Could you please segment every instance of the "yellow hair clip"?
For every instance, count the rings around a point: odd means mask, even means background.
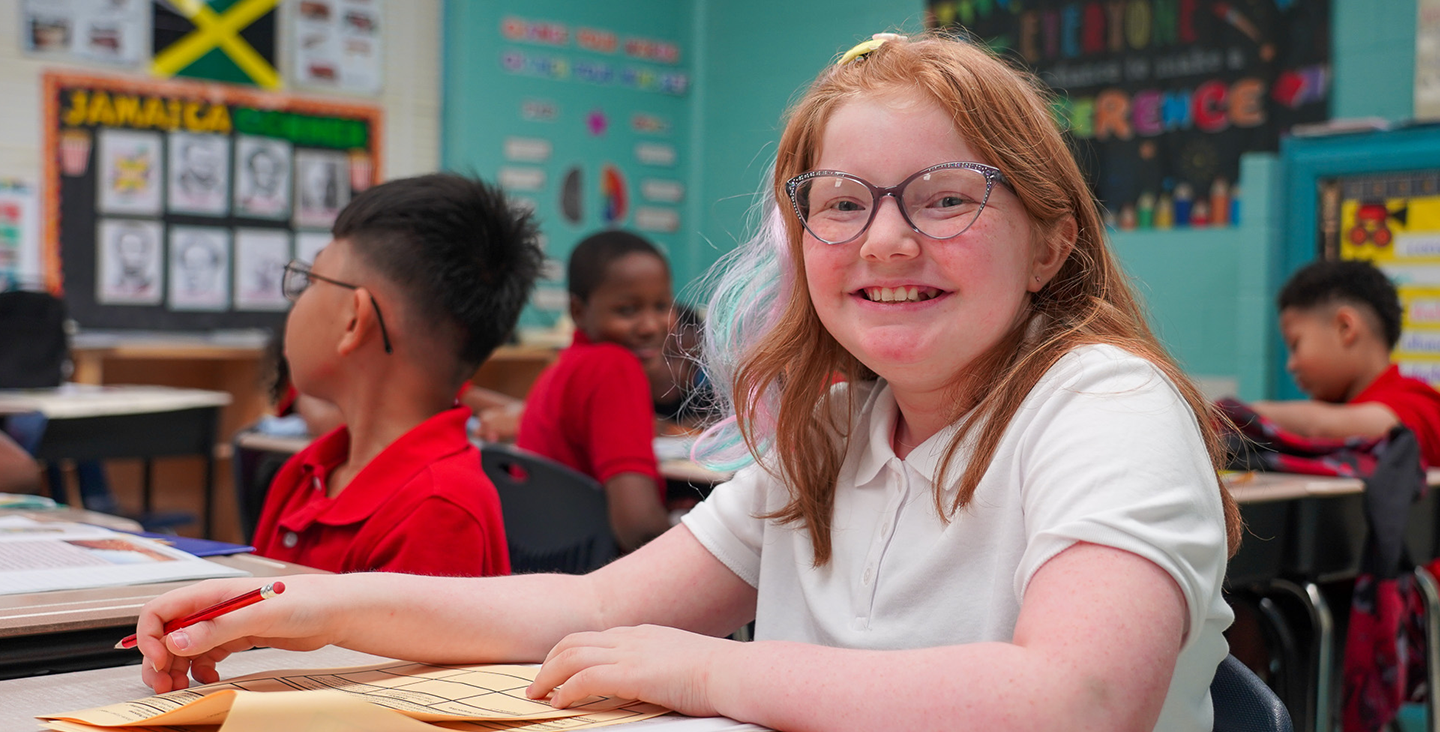
[[[877,33],[872,35],[871,39],[860,43],[850,49],[836,62],[837,66],[842,65],[867,56],[888,41],[906,42],[907,36],[895,33]]]
[[[884,44],[889,39],[879,38],[874,38],[859,43],[846,52],[835,64],[840,66],[859,59],[864,58]]]

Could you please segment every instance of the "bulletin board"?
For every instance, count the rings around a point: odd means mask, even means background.
[[[444,166],[457,170],[474,170],[500,184],[517,204],[533,210],[542,226],[547,264],[520,321],[520,328],[551,327],[569,307],[563,264],[576,243],[597,231],[616,228],[631,231],[651,241],[670,258],[674,272],[691,272],[684,244],[695,223],[687,220],[692,146],[687,143],[690,128],[691,59],[689,49],[675,38],[675,30],[689,27],[681,4],[657,1],[635,4],[634,12],[619,14],[601,4],[551,0],[524,3],[524,16],[512,11],[517,3],[451,3],[447,12],[456,26],[477,30],[448,59]]]
[[[1240,216],[1237,186],[1242,153],[1277,150],[1280,138],[1297,125],[1328,120],[1331,93],[1330,24],[1332,0],[1167,0],[1151,2],[1077,2],[1073,0],[1014,0],[1010,2],[927,0],[928,25],[971,34],[1026,65],[1057,93],[1055,112],[1066,121],[1068,138],[1098,198],[1105,206],[1107,224],[1123,230],[1235,225]]]
[[[216,84],[51,72],[44,77],[44,166],[42,243],[47,288],[65,298],[71,316],[84,328],[179,330],[272,327],[281,323],[288,306],[279,289],[283,265],[293,257],[309,261],[326,242],[335,216],[353,196],[380,180],[382,116],[377,107],[258,91]]]
[[[1283,198],[1276,205],[1280,219],[1278,249],[1267,274],[1269,291],[1277,292],[1292,273],[1318,258],[1353,258],[1371,260],[1395,282],[1403,303],[1402,337],[1393,356],[1404,373],[1440,386],[1440,126],[1426,125],[1382,131],[1315,137],[1290,137],[1281,142]],[[1285,369],[1285,349],[1272,316],[1268,330],[1271,346],[1268,355],[1273,381],[1266,393],[1281,399],[1305,397]]]
[[[1394,282],[1402,304],[1402,332],[1392,357],[1405,375],[1440,385],[1440,170],[1431,169],[1337,177],[1320,182],[1323,257],[1370,261]]]

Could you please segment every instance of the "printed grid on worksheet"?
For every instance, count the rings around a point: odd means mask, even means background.
[[[314,674],[302,673],[275,675],[274,680],[232,681],[233,688],[257,691],[275,691],[277,682],[294,690],[333,689],[363,696],[366,701],[395,710],[466,717],[512,717],[555,714],[557,710],[544,701],[531,700],[524,694],[532,678],[511,673],[423,664],[405,664],[394,666],[331,674]]]

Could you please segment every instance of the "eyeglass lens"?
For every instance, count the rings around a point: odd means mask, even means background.
[[[282,292],[287,299],[294,301],[307,289],[310,283],[309,272],[292,262],[285,268],[282,280]]]
[[[911,224],[924,235],[937,239],[947,239],[964,232],[977,219],[986,199],[989,181],[981,171],[963,168],[943,168],[931,171],[909,181],[900,193],[902,209]],[[837,175],[818,175],[802,182],[796,187],[795,196],[805,226],[817,239],[832,243],[841,243],[859,236],[872,220],[877,200],[871,190],[854,178]]]

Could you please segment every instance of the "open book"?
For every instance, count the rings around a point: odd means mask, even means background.
[[[382,730],[400,732],[437,732],[441,730],[579,730],[647,719],[669,711],[653,704],[597,696],[569,709],[555,709],[543,700],[530,700],[525,694],[539,667],[504,665],[474,666],[445,666],[398,661],[358,667],[265,672],[123,703],[72,712],[39,716],[48,728],[65,732],[133,732],[139,729],[163,729],[169,732],[218,732],[245,732],[273,732],[284,729]]]
[[[170,546],[134,535],[83,524],[39,521],[17,516],[0,516],[0,595],[219,577],[248,576],[248,572],[207,561]]]

